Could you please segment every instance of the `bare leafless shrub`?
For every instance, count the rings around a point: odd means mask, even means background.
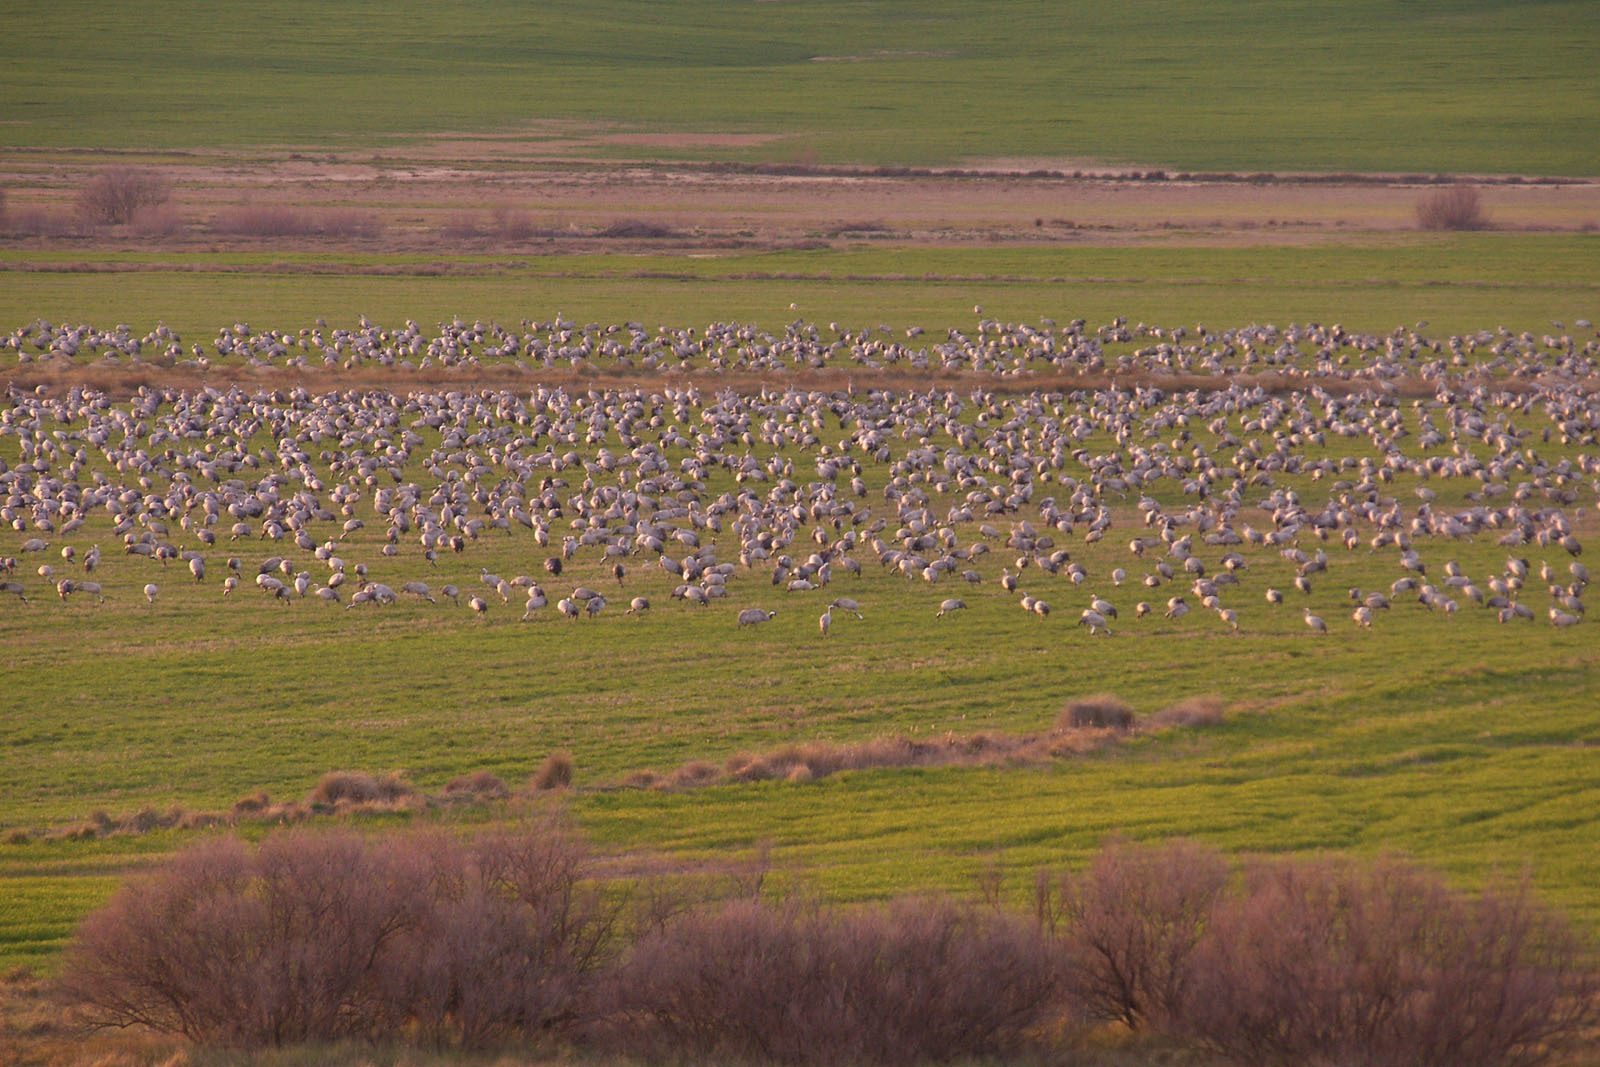
[[[1067,984],[1086,1013],[1094,1018],[1118,1021],[1132,1028],[1166,1023],[1176,1014],[1194,978],[1193,959],[1212,909],[1228,880],[1227,867],[1220,853],[1183,840],[1149,846],[1114,840],[1100,850],[1083,873],[1041,877],[1036,888],[1036,910],[1042,924],[1054,933],[1066,959]]]
[[[1481,195],[1477,187],[1469,184],[1457,183],[1424,194],[1416,201],[1415,212],[1419,226],[1425,230],[1479,230],[1488,228],[1490,220],[1482,203]]]
[[[162,206],[171,198],[171,188],[164,178],[150,170],[127,166],[115,166],[103,170],[86,184],[77,196],[77,210],[81,219],[91,225],[119,225],[134,222],[140,213]]]
[[[85,921],[67,954],[60,986],[92,1026],[141,1025],[212,1044],[254,1047],[414,1034],[432,1042],[475,1046],[540,1036],[575,1019],[610,937],[617,909],[588,887],[586,851],[564,823],[554,816],[481,838],[470,846],[441,836],[408,834],[368,840],[352,834],[291,832],[268,837],[254,854],[232,839],[191,848],[156,873],[125,887],[107,907]]]
[[[1383,1065],[1526,1064],[1545,1062],[1582,1037],[1598,1021],[1593,963],[1564,924],[1521,890],[1490,890],[1473,900],[1449,889],[1439,877],[1402,861],[1386,859],[1367,864],[1331,860],[1263,865],[1250,872],[1248,890],[1215,910],[1175,1028],[1237,1063],[1353,1063]]]
[[[254,855],[236,841],[209,842],[180,854],[166,868],[124,888],[106,908],[86,919],[68,950],[61,985],[94,1025],[142,1025],[214,1044],[273,1045],[359,1035],[369,1017],[379,961],[404,930],[419,925],[431,874],[410,851],[375,847],[351,835],[290,834],[268,839]]]
[[[575,767],[572,756],[566,750],[559,750],[550,754],[531,778],[530,787],[535,791],[548,791],[568,788],[572,785]]]
[[[1057,720],[1057,730],[1092,728],[1123,730],[1130,729],[1134,724],[1136,717],[1132,708],[1120,699],[1107,694],[1102,694],[1071,701],[1066,705]]]
[[[1057,1004],[1057,983],[1052,963],[1031,931],[1010,919],[942,902],[906,901],[889,908],[848,913],[804,906],[792,900],[776,904],[744,899],[675,920],[639,942],[619,973],[617,1041],[631,1055],[671,1054],[795,1064],[943,1062],[1004,1054],[1018,1049]]]
[[[592,987],[612,947],[621,907],[593,883],[585,844],[558,813],[547,813],[523,825],[485,835],[465,849],[451,843],[435,842],[448,861],[434,864],[449,875],[437,884],[438,899],[421,934],[408,939],[386,978],[394,1031],[413,1024],[425,1042],[478,1048],[547,1036],[584,1018],[592,1006]]]

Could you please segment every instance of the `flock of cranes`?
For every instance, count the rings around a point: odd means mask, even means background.
[[[84,388],[8,392],[0,423],[0,590],[28,603],[32,570],[60,601],[118,597],[121,580],[151,608],[174,601],[152,577],[175,568],[235,599],[248,587],[280,606],[308,599],[355,608],[450,601],[485,619],[520,599],[521,618],[598,619],[612,600],[588,585],[546,593],[567,568],[610,584],[635,618],[651,612],[650,581],[671,590],[654,601],[710,609],[727,600],[738,628],[767,624],[788,595],[816,604],[819,635],[829,637],[838,610],[862,620],[861,602],[836,587],[870,568],[927,586],[958,582],[967,594],[929,593],[930,618],[961,612],[972,597],[1009,596],[1034,617],[1050,619],[1053,599],[1093,637],[1207,610],[1232,634],[1296,597],[1310,631],[1327,633],[1327,599],[1312,596],[1361,559],[1390,559],[1398,577],[1377,591],[1347,588],[1352,625],[1369,629],[1404,598],[1443,616],[1483,608],[1507,625],[1544,615],[1557,628],[1581,623],[1588,575],[1578,558],[1600,489],[1600,407],[1590,389],[1557,371],[1594,354],[1567,341],[1538,384],[1500,385],[1456,375],[1438,379],[1432,394],[1408,398],[1380,385],[1336,392],[1322,383],[1278,391],[1233,380],[1217,388],[1171,391],[1141,385],[1078,391],[708,389],[687,385],[586,390],[309,391],[142,387],[124,401]],[[522,572],[505,579],[469,562],[498,537],[515,541]],[[1489,539],[1507,551],[1498,570],[1470,575],[1454,557]],[[1286,590],[1244,591],[1250,569],[1277,565]],[[1282,343],[1353,344],[1350,335],[1317,327]],[[1256,327],[1230,333],[1230,344],[1272,332]],[[1131,533],[1126,556],[1114,557],[1117,529]],[[633,326],[599,331],[605,338],[634,338]]]

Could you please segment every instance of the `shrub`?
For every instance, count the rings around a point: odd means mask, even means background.
[[[92,225],[117,225],[133,222],[141,213],[164,205],[171,197],[170,187],[162,177],[152,171],[128,166],[117,166],[101,171],[80,192],[77,199],[78,213],[85,222]]]
[[[543,1035],[577,1018],[616,913],[584,888],[588,864],[582,844],[555,817],[481,838],[469,847],[449,838],[412,834],[369,839],[348,833],[287,832],[268,837],[254,854],[234,839],[209,843],[181,853],[161,871],[127,885],[106,908],[85,920],[66,956],[60,985],[92,1025],[142,1025],[205,1043],[250,1047],[416,1035],[436,1044],[482,1045]]]
[[[612,939],[619,908],[607,902],[588,880],[588,854],[580,839],[555,815],[517,829],[497,831],[480,838],[464,853],[450,849],[451,863],[441,866],[452,873],[420,936],[406,940],[390,976],[388,1003],[393,1006],[392,1032],[412,1022],[427,1042],[477,1048],[540,1037],[577,1021],[588,1009],[592,983]]]
[[[1457,183],[1422,195],[1416,203],[1415,210],[1419,226],[1425,230],[1478,230],[1488,228],[1489,220],[1476,186]]]
[[[1040,877],[1036,910],[1043,924],[1055,932],[1066,959],[1066,984],[1089,1017],[1119,1021],[1131,1028],[1168,1022],[1182,1004],[1193,977],[1193,957],[1207,927],[1208,917],[1228,879],[1226,863],[1218,852],[1179,840],[1158,846],[1113,841],[1100,850],[1083,873]]]
[[[1131,707],[1116,697],[1108,695],[1098,695],[1069,702],[1058,717],[1057,730],[1068,729],[1097,728],[1123,730],[1131,729],[1135,721],[1135,713]]]
[[[1024,924],[943,902],[909,901],[881,910],[826,912],[790,901],[775,904],[746,899],[676,920],[640,941],[618,975],[619,1041],[629,1055],[669,1054],[795,1064],[940,1062],[998,1055],[1018,1049],[1056,1006],[1057,984],[1048,954]]]
[[[570,754],[564,750],[559,750],[549,755],[532,777],[530,784],[534,791],[546,791],[569,788],[572,784],[574,773],[574,762]]]
[[[1436,876],[1395,859],[1365,865],[1332,861],[1269,864],[1251,872],[1248,891],[1218,908],[1196,961],[1176,1028],[1238,1063],[1340,1063],[1429,1065],[1538,1063],[1580,1038],[1596,1020],[1595,985],[1578,942],[1558,919],[1536,906],[1525,891],[1490,890],[1474,900],[1452,891]]]
[[[288,834],[268,839],[254,855],[234,840],[205,844],[181,854],[164,870],[123,889],[107,908],[86,919],[67,955],[61,984],[97,1025],[138,1025],[217,1044],[261,1046],[362,1035],[370,1019],[376,973],[388,951],[404,932],[420,924],[430,873],[410,850],[374,847],[351,835]]]

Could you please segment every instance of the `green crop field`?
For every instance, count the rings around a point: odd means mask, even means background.
[[[370,504],[354,512],[369,520],[336,550],[394,587],[414,578],[485,594],[483,616],[446,601],[379,606],[272,601],[250,585],[258,562],[285,549],[250,533],[207,550],[207,578],[123,552],[106,514],[19,564],[31,605],[6,597],[0,828],[13,838],[0,847],[0,961],[50,961],[74,921],[131,871],[195,836],[189,832],[62,836],[102,812],[115,824],[143,811],[223,812],[255,792],[298,801],[327,770],[398,771],[427,794],[480,769],[520,784],[550,751],[569,750],[578,766],[574,811],[603,848],[713,857],[773,844],[778,867],[840,899],[874,898],[910,888],[964,890],[997,853],[1014,870],[1073,863],[1115,831],[1141,838],[1192,835],[1234,852],[1402,849],[1470,884],[1530,869],[1540,890],[1588,924],[1600,917],[1592,844],[1598,655],[1587,627],[1551,628],[1530,588],[1538,619],[1504,624],[1469,600],[1457,614],[1433,612],[1400,595],[1370,631],[1351,623],[1349,589],[1386,590],[1401,570],[1395,550],[1325,544],[1331,561],[1308,595],[1293,591],[1294,565],[1272,549],[1245,547],[1251,566],[1225,596],[1240,616],[1237,634],[1205,610],[1167,621],[1161,608],[1173,588],[1141,588],[1155,561],[1131,554],[1128,539],[1149,533],[1129,497],[1104,496],[1114,522],[1103,541],[1060,537],[1089,580],[1023,568],[1024,589],[1055,605],[1048,619],[1025,612],[997,583],[1016,555],[969,521],[951,520],[960,542],[992,544],[972,586],[952,576],[935,586],[885,570],[863,545],[864,572],[810,593],[775,589],[764,569],[738,568],[727,599],[699,609],[670,597],[674,581],[648,553],[629,557],[622,589],[595,548],[580,548],[561,578],[544,576],[532,536],[491,531],[431,566],[410,538],[391,559]],[[753,782],[665,792],[625,787],[631,776],[803,742],[1044,733],[1069,698],[1113,692],[1147,715],[1182,699],[1215,694],[1231,709],[1224,726],[1162,731],[1089,754],[1024,765],[859,771],[811,782]],[[601,617],[569,622],[548,608],[529,621],[477,582],[482,570],[539,576],[553,593],[581,583],[613,597]],[[1483,585],[1518,552],[1567,573],[1562,549],[1505,549],[1488,530],[1476,537],[1418,539],[1434,575],[1451,563]],[[62,599],[30,572],[40,560],[81,578],[57,544],[103,545],[104,604],[81,592]],[[1408,506],[1429,494],[1442,512],[1483,499],[1476,478],[1422,479],[1403,472],[1381,491]],[[1240,520],[1271,528],[1265,496],[1292,490],[1311,503],[1342,491],[1316,470],[1247,487]],[[961,423],[980,428],[1036,410],[1027,395],[965,398]],[[1073,622],[1093,595],[1122,606],[1114,637],[1092,637]],[[862,504],[894,523],[887,462],[868,460]],[[1334,436],[1293,449],[1338,463],[1372,453],[1368,441]],[[1552,416],[1501,397],[1487,413],[1534,437]],[[817,457],[810,448],[764,443],[750,453],[760,462],[789,460],[803,482]],[[673,422],[697,425],[715,390],[653,403]],[[1397,410],[1413,440],[1455,409],[1404,402]],[[831,635],[819,636],[816,616],[838,594],[860,600],[865,620],[836,613]],[[1545,464],[1585,463],[1586,444],[1530,443]],[[436,484],[417,460],[443,441],[428,430],[401,479]],[[82,423],[46,420],[40,429],[59,442],[82,441]],[[736,611],[755,605],[778,613],[754,630],[735,626]],[[1175,481],[1146,490],[1165,509],[1189,503]],[[727,471],[707,472],[705,499],[739,488]],[[240,556],[245,584],[223,595],[226,557]],[[1189,447],[1149,420],[1141,444]],[[0,436],[0,455],[13,470],[24,459],[15,434]],[[1218,452],[1220,428],[1194,425],[1192,443]],[[1086,455],[1117,447],[1104,430],[1079,438]],[[586,455],[625,446],[614,431],[581,446]],[[1311,634],[1300,615],[1306,606],[1328,619],[1329,635]],[[961,497],[948,486],[930,490],[939,514]],[[946,596],[964,596],[969,609],[934,619]],[[1084,398],[1048,400],[1068,414],[1092,412]],[[846,428],[829,417],[818,429],[822,443],[840,439]],[[288,550],[295,567],[325,573],[307,552]],[[654,606],[639,618],[621,612],[637,594]],[[1578,536],[1600,533],[1591,513],[1578,511]],[[1140,597],[1158,604],[1152,618],[1129,618]],[[1267,587],[1288,590],[1288,604],[1265,603]],[[258,431],[249,448],[272,449],[275,438]],[[1069,459],[1061,476],[1082,479],[1087,470]],[[110,472],[91,449],[84,470]],[[1223,549],[1196,550],[1214,570]],[[1243,435],[1250,409],[1226,421]],[[968,451],[936,432],[935,446]]]
[[[970,328],[976,303],[992,318],[1035,323],[1044,317],[1105,322],[1118,315],[1162,325],[1324,322],[1380,334],[1425,319],[1439,334],[1499,327],[1545,332],[1551,320],[1600,319],[1600,236],[1497,234],[1371,238],[1311,247],[1189,248],[1163,246],[983,249],[903,247],[723,254],[713,256],[619,255],[434,257],[235,253],[62,253],[19,250],[3,256],[13,269],[0,272],[0,320],[11,328],[36,319],[104,326],[124,321],[144,333],[161,321],[189,340],[209,339],[219,327],[243,320],[258,328],[298,330],[319,318],[346,325],[362,314],[391,327],[411,318],[427,326],[460,315],[514,325],[521,319],[554,317],[681,326],[731,320],[776,329],[796,318],[851,326]]]
[[[6,12],[10,64],[0,102],[0,811],[0,1018],[0,1059],[60,1036],[43,988],[79,923],[133,875],[217,834],[260,839],[277,825],[474,828],[524,817],[547,757],[573,760],[564,803],[610,869],[705,869],[770,855],[773,881],[845,903],[974,888],[993,869],[1019,904],[1038,869],[1078,867],[1109,838],[1195,838],[1232,856],[1405,853],[1465,888],[1521,878],[1589,933],[1600,931],[1600,644],[1582,603],[1600,534],[1599,4],[1446,0],[711,3],[689,0],[58,3]],[[167,191],[118,224],[81,209],[95,174],[123,162]],[[1443,175],[1476,175],[1484,209],[1449,232],[1417,229]],[[330,771],[393,777],[400,801],[347,810],[316,792]],[[1097,693],[1124,700],[1140,721],[1126,733],[1062,729],[1063,707]],[[557,607],[581,586],[609,601],[592,619]],[[437,601],[356,602],[421,581]],[[1078,623],[1098,597],[1116,606],[1107,636]],[[512,800],[460,788],[475,773],[503,780]],[[134,1041],[96,1062],[146,1062]],[[524,621],[524,585],[549,595]]]
[[[168,151],[300,144],[369,150],[430,135],[513,134],[548,142],[556,155],[628,155],[943,165],[993,157],[1069,159],[1196,170],[1288,170],[1589,175],[1600,172],[1600,84],[1591,76],[1600,12],[1588,2],[1492,3],[1386,0],[1300,4],[1135,0],[1129,3],[826,2],[783,5],[670,0],[524,4],[485,0],[464,4],[295,1],[245,9],[221,0],[186,0],[149,7],[93,0],[69,0],[7,12],[7,38],[29,59],[9,71],[0,144]],[[656,140],[643,149],[606,134],[746,134],[746,141]]]

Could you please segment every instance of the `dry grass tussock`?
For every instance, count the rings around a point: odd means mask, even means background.
[[[530,778],[522,792],[513,791],[499,776],[482,769],[450,780],[437,795],[419,790],[397,771],[377,776],[353,771],[328,772],[301,800],[276,800],[265,790],[239,798],[227,811],[190,811],[177,806],[162,812],[148,807],[129,815],[116,816],[99,810],[82,823],[41,831],[16,828],[7,833],[4,843],[16,845],[35,840],[82,840],[143,834],[158,830],[189,830],[257,824],[292,826],[320,818],[368,814],[423,813],[477,805],[500,804],[571,786],[574,765],[569,753],[554,752]]]
[[[808,782],[842,772],[907,767],[1029,765],[1093,753],[1140,733],[1220,725],[1225,720],[1225,703],[1218,697],[1188,698],[1141,719],[1129,705],[1112,695],[1100,695],[1068,701],[1052,730],[1042,733],[1012,734],[993,733],[959,734],[953,733],[924,737],[897,736],[850,743],[819,741],[787,744],[765,752],[742,752],[729,757],[720,767],[702,760],[692,761],[667,774],[641,770],[620,783],[629,788],[683,789],[716,784],[773,780]]]

